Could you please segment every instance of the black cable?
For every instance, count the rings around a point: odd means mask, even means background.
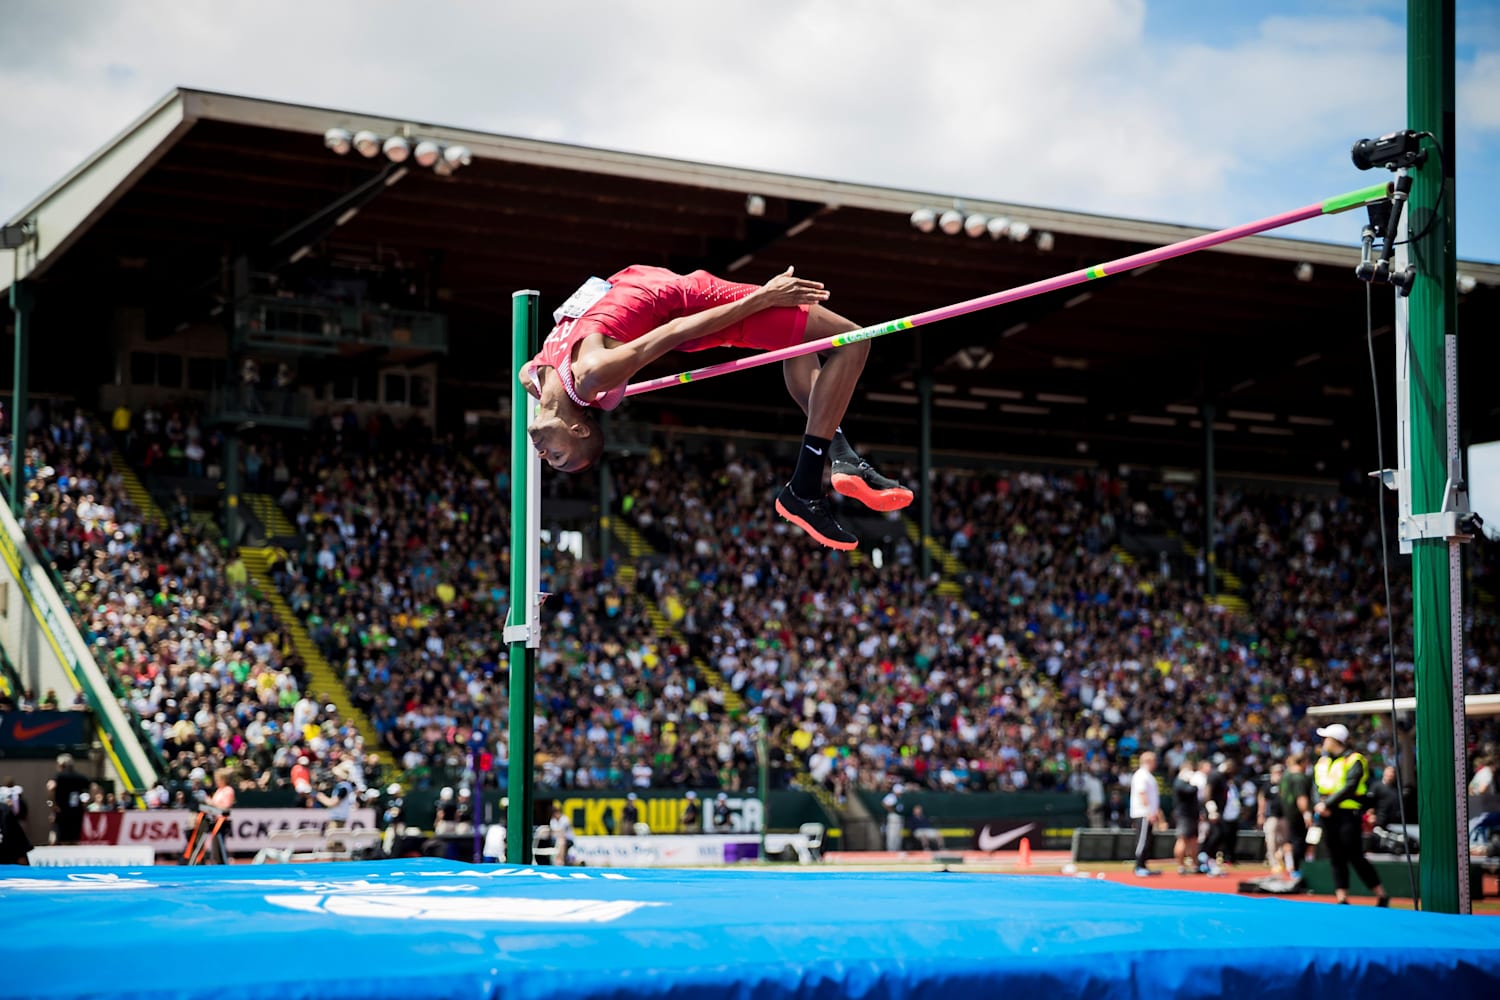
[[[1399,732],[1396,706],[1397,696],[1396,652],[1394,636],[1392,592],[1390,581],[1388,539],[1384,512],[1386,487],[1381,477],[1376,476],[1377,518],[1379,523],[1386,612],[1391,705],[1391,733],[1396,760],[1396,780],[1401,828],[1401,843],[1408,870],[1409,883],[1412,887],[1414,908],[1421,910],[1419,879],[1412,858],[1407,830]],[[1366,331],[1371,373],[1376,427],[1377,469],[1384,471],[1383,431],[1378,374],[1373,340],[1372,291],[1370,284],[1366,282]],[[1373,776],[1367,775],[1368,782]]]
[[[1439,196],[1434,206],[1432,214],[1421,231],[1414,235],[1409,235],[1407,239],[1394,244],[1393,246],[1413,244],[1427,235],[1441,215],[1441,210],[1447,186],[1446,165],[1444,149],[1435,136],[1429,132],[1419,132],[1417,137],[1430,139],[1438,155],[1440,174]]]

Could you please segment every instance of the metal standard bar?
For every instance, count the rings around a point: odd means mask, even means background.
[[[1213,424],[1216,418],[1216,409],[1212,403],[1204,403],[1202,409],[1202,418],[1205,436],[1205,497],[1204,501],[1205,523],[1204,552],[1206,579],[1210,601],[1216,601],[1218,594],[1217,570],[1215,540],[1215,503],[1216,477]]]
[[[1454,767],[1455,834],[1458,863],[1458,900],[1460,913],[1472,914],[1472,903],[1469,878],[1468,809],[1465,668],[1463,628],[1462,540],[1455,538],[1448,543],[1449,574],[1452,711]],[[1445,325],[1444,337],[1446,396],[1446,436],[1450,475],[1463,475],[1459,419],[1457,339]],[[1450,271],[1445,275],[1448,315],[1456,319],[1455,304],[1452,298],[1456,286],[1455,275]],[[1451,4],[1449,30],[1453,28]],[[1449,259],[1456,266],[1456,261],[1450,252]],[[1449,232],[1453,231],[1450,215]]]
[[[27,413],[29,406],[27,396],[28,384],[30,323],[33,300],[30,281],[16,281],[10,287],[10,304],[15,320],[14,389],[12,402],[11,423],[12,434],[10,499],[13,514],[24,525],[26,488],[25,459],[29,424]]]
[[[920,406],[919,419],[919,507],[921,520],[919,538],[919,563],[924,582],[930,578],[932,571],[932,560],[929,542],[932,523],[932,447],[931,442],[933,377],[924,373],[918,379]]]
[[[1462,541],[1454,537],[1448,544],[1449,574],[1451,670],[1454,769],[1455,832],[1457,843],[1459,872],[1458,885],[1459,913],[1472,914],[1472,901],[1467,870],[1469,859],[1465,671],[1463,633]],[[1445,374],[1447,387],[1446,428],[1450,473],[1463,470],[1459,432],[1458,411],[1457,343],[1456,336],[1444,336]]]
[[[512,381],[512,459],[511,482],[510,605],[504,637],[509,646],[509,679],[506,861],[513,864],[530,864],[533,859],[532,846],[534,753],[535,651],[539,642],[537,588],[540,461],[527,433],[535,408],[535,401],[518,379]],[[512,371],[517,373],[532,356],[536,339],[539,292],[528,290],[513,294]]]
[[[1444,338],[1453,335],[1455,275],[1453,214],[1456,197],[1451,181],[1440,213],[1437,204],[1454,159],[1454,0],[1408,0],[1408,126],[1432,134],[1444,152],[1413,172],[1408,229],[1422,238],[1409,241],[1417,275],[1410,295],[1411,495],[1413,516],[1441,511],[1448,470],[1446,441],[1447,401]],[[1450,593],[1449,542],[1441,538],[1417,538],[1413,544],[1414,646],[1416,673],[1418,789],[1419,816],[1424,840],[1456,846],[1456,854],[1440,848],[1419,853],[1423,910],[1442,913],[1461,912],[1468,874],[1467,829],[1458,823],[1459,783],[1454,770],[1466,776],[1466,759],[1454,736],[1462,731],[1462,718],[1455,726],[1455,689],[1462,690],[1461,660],[1457,677],[1451,641],[1453,614],[1462,610]]]
[[[626,390],[627,397],[827,350],[991,308],[1202,250],[1322,215],[1335,214],[1381,200],[1389,195],[1389,185],[1381,183],[1331,198],[1317,204],[1113,260],[1103,264],[889,322],[790,347],[736,359],[732,361],[632,384]]]

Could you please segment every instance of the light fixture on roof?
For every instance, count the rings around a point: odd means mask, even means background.
[[[1023,221],[1015,221],[1010,224],[1008,232],[1011,239],[1016,242],[1024,241],[1028,237],[1031,232],[1031,226],[1027,223]]]
[[[387,158],[394,163],[404,163],[411,153],[411,146],[406,138],[399,136],[393,136],[386,139],[382,145],[382,150]]]
[[[1304,261],[1297,264],[1294,273],[1298,281],[1305,282],[1309,282],[1313,279],[1314,273],[1314,268],[1311,263]]]
[[[34,221],[28,220],[16,224],[0,226],[0,249],[9,250],[19,249],[25,246],[36,237],[36,227]]]
[[[956,235],[963,230],[965,215],[957,209],[948,209],[939,218],[939,228],[948,235]]]
[[[987,229],[992,239],[999,240],[1007,234],[1011,220],[1002,216],[990,218],[987,224]]]
[[[974,213],[967,216],[964,222],[964,230],[970,237],[977,238],[985,234],[987,227],[988,220],[986,216],[978,213]]]
[[[460,145],[442,147],[442,154],[432,165],[433,172],[437,175],[444,177],[451,176],[455,170],[472,162],[472,154],[468,147]]]
[[[1478,280],[1474,275],[1465,273],[1459,273],[1456,277],[1456,285],[1457,289],[1460,294],[1467,294],[1473,292],[1478,284]]]
[[[746,204],[745,208],[746,214],[752,217],[761,217],[765,215],[766,209],[766,202],[764,197],[757,194],[749,194],[746,199]]]
[[[380,139],[374,132],[367,130],[360,130],[353,135],[352,140],[353,147],[363,156],[367,158],[372,158],[380,152]]]
[[[413,159],[420,166],[425,168],[432,167],[441,156],[442,150],[438,143],[429,140],[423,140],[418,142],[413,152]]]
[[[1051,232],[1045,231],[1041,231],[1035,234],[1035,242],[1037,249],[1043,252],[1051,251],[1055,245],[1055,237]]]
[[[916,210],[911,214],[910,221],[912,227],[923,233],[931,233],[937,226],[937,212],[933,209],[924,207]]]
[[[324,139],[325,147],[338,155],[346,155],[352,147],[352,136],[347,130],[340,128],[330,128],[325,133]]]

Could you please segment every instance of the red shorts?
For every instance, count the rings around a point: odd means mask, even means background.
[[[748,348],[758,351],[770,351],[802,343],[808,319],[808,306],[765,308],[737,324],[681,345],[677,349],[684,351],[697,351],[720,347]],[[695,314],[725,303],[739,300],[759,289],[758,285],[727,282],[699,269],[684,276],[674,284],[682,298],[680,315]],[[678,303],[673,303],[673,311],[677,312]]]

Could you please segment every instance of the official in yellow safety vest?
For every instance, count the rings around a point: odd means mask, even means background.
[[[1389,906],[1389,897],[1374,868],[1364,856],[1362,840],[1362,815],[1366,807],[1369,765],[1363,755],[1348,747],[1349,731],[1343,724],[1333,724],[1317,730],[1317,735],[1323,738],[1323,754],[1316,763],[1314,777],[1319,799],[1315,807],[1322,829],[1322,842],[1326,846],[1333,874],[1338,904],[1348,904],[1349,871],[1352,866],[1366,885],[1377,894],[1377,906]]]

